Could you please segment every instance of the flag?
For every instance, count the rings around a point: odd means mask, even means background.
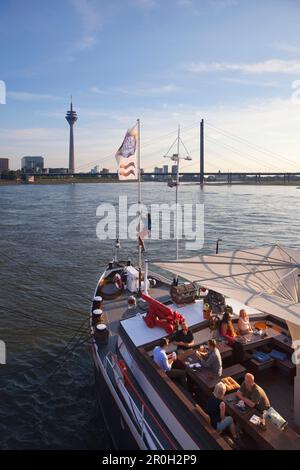
[[[140,232],[138,237],[139,243],[143,252],[145,251],[145,247],[144,242],[145,237],[150,237],[151,235],[151,215],[152,214],[148,213],[147,218],[147,226],[143,228]]]
[[[138,170],[137,163],[136,150],[138,138],[138,125],[136,124],[132,129],[128,130],[122,143],[116,154],[116,158],[118,165],[118,176],[119,180],[138,180]]]

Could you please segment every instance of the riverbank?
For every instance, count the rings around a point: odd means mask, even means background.
[[[0,180],[0,185],[32,185],[30,186],[39,185],[52,185],[71,184],[96,183],[116,183],[120,182],[116,179],[105,178],[101,179],[89,178],[78,178],[73,178],[38,178],[33,182],[28,183],[12,180]]]
[[[36,181],[29,183],[24,183],[19,181],[11,180],[0,180],[0,186],[17,185],[24,185],[24,184],[33,186],[36,185],[54,185],[77,184],[88,184],[92,183],[96,184],[109,183],[122,183],[118,179],[106,178],[79,178],[73,177],[75,178],[37,178]],[[251,181],[236,181],[229,183],[225,182],[205,182],[205,186],[222,186],[226,185],[237,186],[241,185],[246,186],[300,186],[300,181],[263,181],[259,182]],[[187,186],[199,186],[199,183],[187,182],[183,182],[180,184]],[[124,183],[136,183],[136,181],[127,181]],[[155,181],[154,179],[153,183],[163,183],[160,181]],[[150,181],[145,181],[146,183]]]

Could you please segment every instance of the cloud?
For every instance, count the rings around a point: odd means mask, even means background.
[[[84,29],[90,31],[95,31],[100,26],[102,26],[101,18],[97,10],[96,5],[92,0],[70,0],[72,5],[79,15]]]
[[[273,45],[274,48],[281,51],[285,52],[294,53],[300,53],[300,46],[297,46],[286,43],[275,42]]]
[[[90,88],[89,87],[89,92],[100,95],[104,95],[108,94],[108,92],[99,88],[95,86],[94,86]]]
[[[200,14],[210,13],[215,11],[216,12],[222,12],[224,9],[231,8],[238,5],[239,1],[237,0],[206,0],[206,2],[200,2],[196,0],[177,0],[177,5],[182,8],[186,9],[193,13]]]
[[[224,77],[220,79],[222,80],[222,81],[234,84],[241,85],[258,87],[275,88],[280,88],[281,86],[279,82],[277,81],[253,80],[244,78]]]
[[[89,91],[95,94],[103,95],[106,94],[117,94],[117,93],[134,96],[158,96],[171,94],[181,92],[182,88],[174,84],[165,84],[167,85],[153,86],[133,86],[129,88],[123,87],[118,87],[105,90],[99,88],[95,86],[90,88]]]
[[[157,4],[157,1],[155,0],[132,0],[133,5],[134,5],[140,8],[145,9],[150,9],[154,8]]]
[[[213,8],[218,9],[216,10],[221,10],[235,6],[237,6],[239,2],[238,0],[209,0],[209,5]]]
[[[181,7],[188,7],[188,8],[193,6],[193,0],[177,0],[177,5]]]
[[[16,141],[16,143],[27,141],[36,140],[37,144],[46,140],[46,139],[53,138],[55,134],[58,138],[64,136],[65,132],[58,128],[23,128],[19,129],[8,129],[4,131],[1,128],[0,134],[3,139],[5,131],[5,136]]]
[[[97,3],[93,0],[70,0],[71,3],[75,11],[79,17],[82,25],[82,35],[75,47],[79,50],[84,50],[92,47],[96,44],[97,40],[96,35],[97,31],[102,28],[103,24],[103,20],[102,16],[99,12],[97,7]]]
[[[172,84],[165,84],[167,85],[163,85],[154,87],[134,87],[130,89],[120,89],[121,92],[127,94],[139,96],[157,96],[175,93],[179,92],[182,90],[179,86]]]
[[[83,50],[88,49],[92,47],[96,44],[97,41],[95,37],[93,36],[82,36],[80,40],[77,44],[77,48],[80,50]]]
[[[17,101],[26,102],[57,102],[62,100],[62,98],[58,96],[45,94],[41,94],[28,92],[18,91],[10,91],[8,92],[7,93],[7,97]]]
[[[209,63],[201,62],[192,62],[186,66],[187,70],[194,73],[209,72],[230,71],[239,72],[250,75],[253,74],[268,74],[272,73],[291,74],[296,74],[300,73],[300,61],[292,60],[270,59],[261,62],[251,63],[241,63],[219,62],[213,62]]]

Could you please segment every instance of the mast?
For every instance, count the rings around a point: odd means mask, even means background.
[[[200,126],[200,185],[203,185],[204,183],[204,121],[205,120],[201,119]]]
[[[187,160],[192,160],[184,144],[181,139],[180,128],[180,124],[178,127],[178,132],[177,139],[173,143],[167,152],[168,154],[177,142],[177,153],[175,153],[171,156],[167,155],[164,155],[164,158],[169,158],[176,163],[176,217],[175,226],[176,246],[176,260],[180,259],[179,258],[179,235],[178,230],[179,226],[178,221],[179,206],[178,208],[179,192],[179,186],[180,182],[179,175],[179,167],[180,159]],[[182,143],[187,153],[186,157],[180,157],[180,142]]]
[[[178,229],[178,198],[179,178],[179,163],[180,143],[180,125],[178,125],[178,129],[177,148],[177,165],[176,184],[176,260],[178,260],[179,254],[179,248]]]
[[[139,281],[139,293],[141,289],[141,280],[142,258],[142,249],[139,241],[139,237],[141,232],[141,175],[140,168],[141,170],[140,157],[140,119],[137,119],[138,132],[137,149],[137,153],[138,185],[138,206],[139,214],[138,235],[138,259]]]

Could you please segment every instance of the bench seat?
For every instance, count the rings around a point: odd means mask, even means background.
[[[241,364],[238,363],[223,369],[223,373],[222,377],[231,377],[235,379],[243,378],[246,372],[246,368]]]
[[[292,359],[286,359],[284,360],[276,360],[276,365],[277,367],[288,375],[290,379],[294,379],[293,378],[296,374],[296,368],[295,364],[290,360]]]
[[[276,361],[275,359],[271,358],[269,360],[262,362],[259,361],[253,358],[249,360],[249,367],[254,374],[256,373],[270,368],[273,367]]]

